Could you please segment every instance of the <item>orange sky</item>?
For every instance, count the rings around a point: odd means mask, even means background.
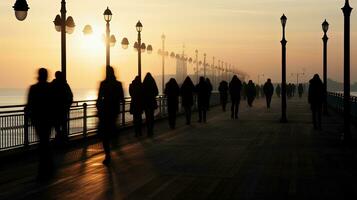
[[[330,22],[329,41],[329,77],[339,80],[343,78],[343,45],[343,15],[340,9],[344,4],[343,0],[237,0],[210,0],[202,1],[183,0],[177,1],[149,0],[114,1],[104,0],[99,1],[89,0],[67,0],[68,15],[73,16],[76,24],[76,31],[71,35],[67,35],[68,80],[73,88],[96,88],[102,77],[105,61],[105,50],[101,40],[105,25],[102,13],[108,5],[114,14],[111,24],[112,33],[116,35],[118,42],[112,50],[111,57],[111,62],[117,71],[119,79],[127,85],[133,78],[137,71],[137,55],[132,47],[136,37],[135,24],[140,19],[144,26],[142,37],[144,42],[153,45],[155,52],[151,55],[143,54],[143,72],[151,71],[154,75],[161,75],[161,57],[156,54],[161,45],[160,37],[163,32],[167,37],[166,46],[169,51],[180,53],[184,43],[189,56],[194,56],[194,49],[198,49],[202,59],[202,53],[206,52],[208,56],[207,60],[211,62],[213,56],[234,65],[239,69],[249,74],[251,79],[257,81],[257,75],[262,73],[276,81],[280,81],[281,48],[280,44],[281,34],[280,16],[284,13],[288,16],[287,26],[288,76],[290,81],[296,80],[290,74],[305,71],[309,76],[313,73],[321,73],[322,65],[322,38],[321,23],[326,18]],[[0,88],[24,88],[33,83],[36,77],[36,69],[43,66],[49,68],[52,73],[60,69],[60,34],[54,30],[53,21],[55,16],[60,11],[60,0],[45,1],[41,0],[28,0],[30,9],[27,19],[21,23],[15,19],[12,7],[16,0],[0,0]],[[351,15],[352,26],[351,41],[351,70],[352,81],[357,81],[356,58],[357,43],[356,10]],[[86,38],[81,31],[86,24],[91,24],[94,29],[94,35]],[[173,59],[167,59],[166,72],[175,73],[175,63]],[[120,42],[123,37],[128,37],[130,44],[129,49],[123,50],[120,46]],[[351,6],[357,8],[357,1],[351,0]]]

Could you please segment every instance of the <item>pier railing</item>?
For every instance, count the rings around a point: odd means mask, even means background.
[[[28,117],[24,113],[25,105],[15,105],[13,106],[0,106],[0,151],[4,151],[17,148],[26,148],[34,144],[38,143],[38,139],[34,129]],[[96,134],[97,128],[97,117],[96,100],[89,100],[87,101],[76,101],[72,104],[69,115],[68,127],[70,139],[79,138],[85,138]],[[125,100],[121,105],[121,111],[117,122],[118,126],[122,128],[132,126],[132,116],[130,113],[130,106],[131,98],[125,98]],[[158,96],[157,98],[158,108],[155,113],[155,119],[161,119],[167,117],[167,100],[165,96]],[[212,93],[210,105],[213,106],[219,104],[219,93]],[[183,108],[181,106],[181,101],[180,99],[179,108],[179,114],[183,112]],[[53,139],[56,135],[53,129],[50,137]],[[193,109],[197,109],[197,103],[195,99]],[[142,116],[145,120],[145,115]]]
[[[344,97],[343,93],[328,92],[327,98],[327,102],[329,106],[335,110],[340,113],[343,113],[344,107]],[[351,108],[351,112],[352,120],[357,121],[357,97],[355,96],[351,96],[350,100]]]

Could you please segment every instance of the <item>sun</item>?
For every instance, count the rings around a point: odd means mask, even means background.
[[[89,53],[93,54],[97,54],[101,52],[105,51],[104,35],[98,31],[97,27],[93,27],[94,30],[97,30],[95,31],[93,31],[93,33],[83,36],[81,41],[81,49],[86,52]]]

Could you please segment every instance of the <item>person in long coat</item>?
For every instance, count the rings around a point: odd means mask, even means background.
[[[220,94],[220,101],[222,108],[222,109],[225,113],[226,109],[226,107],[228,99],[228,85],[227,81],[223,81],[225,80],[221,81],[218,89]]]
[[[136,138],[142,135],[142,124],[143,104],[143,84],[142,84],[139,76],[136,76],[135,78],[129,86],[129,93],[131,97],[130,109],[130,113],[133,115],[133,119],[135,134]]]
[[[229,85],[229,89],[231,100],[231,118],[234,119],[238,119],[239,106],[240,104],[241,97],[242,83],[239,78],[235,75],[234,75]]]
[[[158,106],[156,98],[158,95],[158,88],[156,83],[154,79],[150,73],[147,73],[144,79],[143,84],[143,98],[145,115],[146,119],[147,133],[149,137],[152,137],[154,133],[153,131],[154,127],[154,113]]]
[[[167,84],[166,82],[165,90],[164,92],[167,98],[168,108],[169,121],[169,125],[171,129],[174,129],[176,125],[176,114],[178,110],[179,97],[180,93],[180,89],[175,79],[173,78],[171,78]]]
[[[96,105],[98,112],[98,116],[99,120],[98,131],[102,141],[105,154],[105,158],[103,162],[104,165],[108,165],[111,161],[110,148],[110,141],[112,136],[117,129],[116,124],[121,108],[121,103],[124,103],[124,96],[122,84],[116,79],[113,68],[107,65],[106,79],[100,83],[97,102],[96,101]]]
[[[182,98],[182,105],[185,111],[186,121],[186,125],[190,125],[191,123],[191,117],[193,102],[193,94],[195,90],[195,87],[190,77],[188,76],[187,76],[182,85],[180,89],[180,93]]]
[[[321,121],[322,115],[322,107],[325,93],[324,92],[324,88],[323,83],[318,74],[315,74],[313,78],[310,80],[308,97],[308,101],[311,107],[313,122],[314,128],[317,129],[321,129],[322,125]]]
[[[264,85],[263,88],[266,99],[267,108],[270,108],[271,104],[272,97],[274,93],[274,87],[271,81],[271,79],[267,79],[267,81]]]
[[[197,99],[198,108],[199,116],[199,123],[204,122],[205,124],[206,120],[206,114],[209,104],[208,106],[209,91],[209,87],[204,77],[200,77],[199,83],[196,85]]]
[[[248,84],[247,85],[246,91],[247,95],[247,100],[249,107],[252,107],[253,106],[253,102],[256,96],[256,89],[255,85],[252,80],[249,80]]]

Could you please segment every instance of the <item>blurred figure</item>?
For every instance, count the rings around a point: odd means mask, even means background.
[[[255,88],[256,90],[256,94],[255,92],[256,96],[254,97],[259,98],[260,98],[260,91],[261,89],[259,85],[257,84],[256,84]]]
[[[235,75],[234,75],[229,85],[229,89],[231,100],[232,105],[231,106],[231,118],[234,119],[238,119],[239,106],[240,104],[241,96],[242,84],[238,77]]]
[[[264,93],[266,98],[267,108],[270,108],[272,98],[274,91],[274,87],[272,83],[271,84],[271,79],[267,79],[267,81],[264,85],[263,87]]]
[[[278,97],[279,99],[281,95],[281,88],[279,83],[276,88],[276,94]]]
[[[150,73],[147,73],[144,79],[143,84],[143,91],[144,97],[143,95],[144,107],[145,115],[146,119],[147,133],[149,137],[152,137],[154,133],[153,131],[154,127],[154,112],[158,107],[157,103],[156,98],[158,95],[158,89],[156,83],[154,79]]]
[[[197,98],[198,107],[199,117],[199,121],[197,122],[201,123],[203,121],[205,124],[206,120],[206,113],[208,106],[209,91],[209,87],[204,78],[205,77],[200,77],[199,82],[196,86]]]
[[[187,76],[182,85],[180,91],[182,99],[182,105],[185,111],[186,121],[186,125],[190,125],[191,123],[191,117],[193,102],[193,94],[195,90],[195,87],[190,77],[188,76]]]
[[[247,83],[245,82],[243,82],[242,93],[243,100],[246,100],[247,98],[247,92],[246,94],[247,88]]]
[[[206,78],[206,82],[208,86],[208,91],[209,91],[208,95],[209,93],[208,98],[208,103],[207,110],[211,109],[210,108],[210,100],[213,88],[212,84],[211,83],[209,78]]]
[[[130,113],[133,115],[133,119],[135,134],[136,138],[142,135],[142,124],[143,104],[143,84],[142,84],[139,76],[136,76],[135,78],[129,86],[129,93],[131,97],[130,109]]]
[[[52,152],[50,146],[51,120],[53,108],[54,107],[50,83],[47,82],[48,76],[48,71],[44,68],[40,68],[38,72],[38,82],[30,87],[29,91],[28,96],[27,104],[25,108],[26,114],[29,118],[35,129],[37,135],[39,139],[39,156],[38,177],[37,177],[39,181],[45,180],[49,178],[53,175],[54,165],[53,167]]]
[[[247,85],[246,91],[247,95],[247,100],[249,107],[252,107],[253,106],[253,102],[256,96],[256,89],[255,85],[252,80],[249,80],[248,84]]]
[[[225,113],[226,109],[226,107],[228,99],[228,84],[225,80],[221,81],[218,89],[220,94],[220,104],[221,102],[222,109]]]
[[[292,84],[292,95],[294,98],[296,91],[296,85],[294,84]]]
[[[110,145],[111,136],[114,134],[117,129],[116,124],[118,116],[120,112],[121,105],[124,101],[124,95],[122,86],[121,82],[117,81],[114,72],[114,68],[107,66],[106,74],[106,78],[100,84],[96,105],[98,112],[99,123],[98,128],[98,132],[102,140],[104,150],[105,154],[105,158],[102,163],[107,166],[111,162]]]
[[[300,83],[298,86],[299,99],[300,97],[301,99],[304,92],[304,88],[302,84]]]
[[[73,95],[70,87],[67,82],[64,78],[62,72],[58,71],[55,74],[55,78],[51,83],[51,91],[52,91],[54,107],[53,112],[54,127],[56,132],[56,134],[55,138],[58,143],[62,145],[66,143],[68,140],[68,121],[69,111],[73,101]]]
[[[167,97],[168,109],[169,121],[169,125],[171,129],[174,129],[176,124],[176,114],[178,110],[179,97],[180,93],[180,89],[175,79],[173,78],[171,78],[167,84],[166,82],[165,90],[164,92]]]
[[[318,74],[315,74],[313,78],[310,81],[308,99],[308,101],[310,104],[312,112],[313,124],[315,129],[321,129],[321,121],[322,107],[324,99],[324,87],[322,82]]]

